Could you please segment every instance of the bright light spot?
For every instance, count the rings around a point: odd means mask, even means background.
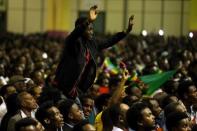
[[[163,36],[164,34],[164,32],[161,28],[158,33],[159,33],[160,36]]]
[[[145,30],[143,30],[142,33],[143,36],[147,36],[147,31]]]
[[[42,56],[44,59],[47,59],[48,57],[47,53],[43,53]]]
[[[193,33],[191,31],[189,34],[190,39],[191,38],[193,38]]]

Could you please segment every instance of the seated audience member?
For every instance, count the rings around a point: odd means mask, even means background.
[[[94,122],[95,117],[95,113],[93,111],[94,105],[94,101],[92,97],[87,95],[85,95],[81,97],[80,100],[81,102],[84,115],[85,118],[89,120],[89,122],[93,124]]]
[[[72,131],[96,131],[95,127],[88,122],[87,120],[84,120],[75,125]]]
[[[193,119],[196,118],[196,112],[193,107],[194,107],[194,106],[197,102],[197,90],[196,86],[193,82],[188,80],[185,80],[181,82],[178,87],[178,94],[180,98],[185,106],[187,110],[190,114],[191,119],[194,120],[194,121],[196,125],[197,121]]]
[[[23,118],[30,117],[35,118],[35,113],[34,115],[35,108],[36,110],[38,106],[35,100],[32,95],[26,92],[22,92],[18,94],[17,97],[17,101],[19,105],[19,110],[17,114],[16,114],[12,117],[10,119],[8,123],[8,127],[7,131],[15,131],[15,123],[19,120]]]
[[[187,111],[185,107],[182,103],[177,102],[173,102],[169,104],[164,108],[164,114],[166,118],[170,113],[177,111],[175,112],[185,112],[186,114]]]
[[[0,96],[2,96],[4,100],[6,100],[8,96],[14,93],[16,93],[16,90],[14,86],[10,85],[4,85],[4,86],[0,88]]]
[[[151,110],[153,114],[155,117],[156,122],[157,126],[161,127],[160,128],[164,126],[165,121],[164,118],[164,114],[161,107],[160,106],[157,100],[153,98],[148,97],[144,97],[142,101],[147,104],[147,105]]]
[[[189,118],[187,114],[183,112],[173,112],[169,114],[166,119],[166,126],[168,131],[191,131],[191,126],[190,126],[191,124],[189,120]]]
[[[178,98],[174,95],[169,95],[165,96],[165,97],[162,101],[161,106],[163,109],[169,104],[173,102],[178,102]]]
[[[15,115],[18,111],[19,110],[19,106],[18,106],[16,98],[17,98],[17,94],[15,93],[10,95],[9,95],[6,100],[5,103],[6,101],[7,112],[4,116],[1,122],[0,129],[0,131],[7,131],[7,129],[8,123],[11,117]]]
[[[37,111],[35,115],[36,115],[36,119],[43,125],[46,131],[53,131],[62,130],[62,128],[64,124],[63,117],[59,110],[52,102],[48,101],[49,102],[46,102],[41,105],[40,106]]]
[[[38,86],[33,86],[35,87],[31,87],[28,91],[35,99],[37,101],[37,103],[42,92],[42,87]]]
[[[126,116],[127,124],[128,122],[129,131],[135,130],[136,131],[152,131],[156,128],[155,121],[155,117],[152,113],[149,107],[145,104],[141,102],[136,102],[138,103],[134,103],[132,107],[131,105],[131,108],[127,111]]]
[[[28,118],[24,118],[16,122],[15,126],[15,130],[18,131],[44,131],[44,129],[42,125],[39,125],[41,124],[34,119],[30,117],[26,117]]]
[[[72,131],[73,127],[78,123],[84,119],[83,114],[83,113],[79,107],[73,100],[67,99],[68,100],[61,101],[58,106],[58,107],[60,111],[63,116],[65,124],[64,125],[63,130],[68,131]]]
[[[127,111],[129,107],[126,106],[126,104],[120,103],[117,104],[115,104],[109,107],[105,110],[103,112],[101,118],[103,125],[103,129],[101,130],[106,131],[124,131],[122,130],[126,129],[125,122],[126,124],[125,118],[124,118],[126,114],[123,113]]]

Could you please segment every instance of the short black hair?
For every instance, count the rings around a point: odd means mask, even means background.
[[[171,131],[173,127],[174,127],[178,126],[179,123],[182,119],[189,118],[187,114],[183,112],[173,112],[169,114],[166,118],[166,126],[168,130],[169,131]]]
[[[37,121],[30,117],[26,117],[28,118],[24,118],[20,120],[15,123],[15,130],[17,131],[21,131],[21,128],[26,127],[32,125],[36,127],[38,123],[37,122]]]
[[[86,95],[82,95],[80,98],[80,99],[82,106],[84,105],[87,99],[91,99],[94,100],[92,97],[92,96],[85,94]]]
[[[88,20],[88,18],[83,16],[84,17],[79,17],[75,22],[75,27],[76,27],[83,24],[84,22]]]
[[[6,100],[5,99],[7,109],[7,113],[11,114],[15,114],[19,109],[19,105],[17,99],[17,95],[19,94],[15,93],[13,94],[12,94],[9,96],[8,96]]]
[[[69,120],[68,115],[72,106],[73,106],[74,103],[75,105],[75,101],[71,100],[72,99],[69,99],[61,101],[58,105],[58,108],[63,116],[63,117],[66,122]]]
[[[0,94],[3,98],[7,92],[8,87],[15,87],[12,85],[8,84],[3,86],[0,88]]]
[[[171,113],[175,111],[177,106],[181,105],[180,104],[179,102],[173,102],[169,104],[164,108],[164,114],[166,118],[170,113]]]
[[[103,110],[103,106],[107,106],[108,103],[107,103],[111,96],[110,94],[102,94],[98,96],[95,101],[95,105],[99,113],[100,112]]]
[[[113,124],[113,125],[117,126],[118,125],[120,121],[121,111],[120,107],[120,103],[113,105],[109,108],[109,115]]]
[[[144,109],[149,107],[144,103],[140,102],[139,102],[137,102],[133,104],[129,109],[126,114],[126,118],[128,126],[133,129],[136,130],[138,129],[138,122],[142,119],[142,115],[141,113],[143,109],[144,111]]]
[[[175,95],[169,95],[165,96],[166,97],[162,100],[161,104],[161,107],[164,108],[169,104],[173,102],[176,102],[174,101],[173,101],[172,97],[177,97]],[[179,98],[177,98],[177,99],[178,99]]]
[[[51,114],[48,112],[48,109],[54,106],[54,103],[52,101],[48,101],[39,106],[38,110],[37,110],[35,115],[37,120],[41,122],[41,123],[45,128],[47,126],[45,122],[44,121],[45,119],[50,117]]]
[[[190,86],[194,85],[195,87],[195,85],[192,81],[186,80],[185,80],[181,82],[178,87],[178,94],[181,99],[184,99],[184,94],[187,93],[188,93],[189,89]]]

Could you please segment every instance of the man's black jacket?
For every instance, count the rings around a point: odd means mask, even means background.
[[[76,88],[80,89],[81,91],[86,92],[88,88],[92,86],[93,83],[96,76],[96,68],[97,66],[96,61],[98,56],[98,52],[113,45],[122,39],[126,36],[126,33],[122,32],[120,32],[114,35],[110,38],[104,41],[99,41],[94,38],[94,37],[90,40],[88,40],[83,37],[82,36],[84,32],[88,25],[88,22],[76,27],[66,39],[65,41],[65,45],[63,53],[59,64],[56,71],[56,75],[55,80],[58,88],[63,91],[64,94],[69,97],[75,97],[76,95],[76,91],[75,93]],[[85,56],[87,49],[89,50],[90,54],[90,58],[91,58],[88,64],[86,66],[86,60]]]

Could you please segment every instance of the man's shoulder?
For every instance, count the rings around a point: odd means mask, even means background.
[[[16,121],[21,119],[22,117],[20,113],[19,112],[17,113],[13,116],[9,119],[11,120],[15,120]]]

